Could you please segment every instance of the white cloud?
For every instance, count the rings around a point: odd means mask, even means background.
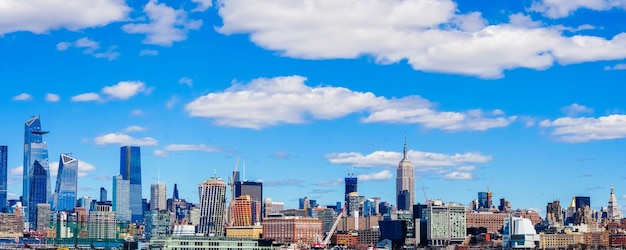
[[[71,97],[71,101],[76,102],[81,102],[98,101],[100,100],[100,96],[96,93],[91,92],[89,93],[85,93],[81,94]]]
[[[492,156],[486,156],[479,153],[469,153],[449,155],[445,154],[408,150],[407,157],[412,163],[416,171],[426,170],[430,170],[434,167],[461,166],[470,163],[485,163],[491,161]],[[339,164],[346,164],[358,167],[390,167],[397,166],[399,162],[403,157],[402,152],[384,151],[376,151],[367,155],[355,152],[335,153],[326,154],[326,157],[330,163]]]
[[[128,127],[123,131],[128,132],[137,132],[144,131],[147,129],[144,127],[139,126],[133,125]]]
[[[596,118],[594,117],[583,117],[577,118],[567,117],[559,118],[553,121],[545,120],[540,123],[540,126],[548,128],[553,128],[551,134],[561,141],[574,143],[585,142],[596,140],[605,140],[625,138],[626,136],[626,115],[616,114]]]
[[[173,42],[183,41],[187,39],[187,34],[189,30],[198,30],[202,24],[202,20],[189,20],[186,12],[182,9],[176,10],[162,3],[158,4],[156,0],[150,0],[144,8],[144,12],[148,16],[149,22],[147,23],[139,23],[125,24],[122,28],[126,33],[139,34],[146,34],[146,37],[143,41],[143,43],[165,46],[171,46]]]
[[[206,10],[212,6],[212,0],[191,0],[192,2],[197,3],[197,7],[196,8],[191,11],[193,12],[201,12]]]
[[[180,78],[178,82],[180,83],[178,84],[185,84],[190,87],[192,87],[193,83],[193,80],[191,78],[185,77],[181,77],[183,78]]]
[[[19,176],[23,176],[23,166],[20,166],[13,168],[9,170],[9,174],[12,175]]]
[[[59,95],[52,93],[47,93],[45,96],[45,100],[49,102],[58,102],[60,99]]]
[[[449,180],[469,180],[473,178],[472,174],[467,172],[460,172],[454,171],[444,175],[443,178]]]
[[[106,94],[113,98],[125,100],[140,93],[149,93],[150,89],[146,88],[145,83],[138,81],[120,81],[118,84],[110,86],[105,87],[102,89],[102,93]]]
[[[369,112],[369,116],[363,119],[362,122],[371,123],[375,122],[419,124],[427,128],[436,128],[450,131],[469,130],[484,130],[492,128],[508,126],[516,117],[504,117],[501,110],[486,113],[479,110],[470,110],[466,112],[442,112],[434,110],[431,103],[427,100],[417,96],[390,99],[375,96],[372,92],[357,92],[346,88],[326,86],[310,87],[304,84],[306,78],[301,76],[285,76],[287,77],[264,78],[255,79],[247,84],[236,84],[222,92],[211,93],[200,97],[187,104],[185,108],[192,117],[202,117],[214,119],[216,125],[257,129],[280,124],[295,124],[308,122],[309,118],[327,120],[343,117],[355,113]]]
[[[531,10],[542,13],[544,15],[551,18],[560,18],[567,17],[575,11],[579,9],[588,9],[596,11],[603,11],[608,10],[614,8],[621,8],[626,9],[626,1],[622,0],[535,0],[532,5]]]
[[[4,34],[20,31],[26,31],[39,34],[58,29],[79,30],[90,27],[100,27],[116,21],[120,21],[124,20],[131,9],[126,4],[124,0],[3,0],[0,6],[0,37]]]
[[[95,52],[100,49],[99,43],[87,37],[83,37],[74,42],[61,42],[57,44],[57,50],[61,51],[65,51],[72,47],[83,49],[83,53],[86,54],[91,55],[96,58],[105,58],[111,61],[117,59],[121,54],[115,50],[118,46],[112,46],[107,50],[103,52]]]
[[[24,101],[31,100],[32,98],[32,96],[30,94],[26,93],[22,93],[18,95],[13,97],[12,100],[19,101]]]
[[[142,110],[138,109],[134,109],[131,113],[132,116],[140,116],[144,115],[144,112]]]
[[[94,138],[94,142],[99,145],[115,144],[120,145],[146,146],[154,146],[158,145],[158,141],[152,137],[136,138],[130,136],[122,133],[111,133],[103,135]]]
[[[156,56],[158,55],[158,51],[157,50],[153,50],[145,49],[143,50],[141,50],[139,54],[141,56]]]
[[[167,101],[165,106],[166,106],[167,109],[172,109],[177,102],[178,102],[178,99],[175,95],[173,96]]]
[[[357,176],[358,180],[361,181],[379,181],[388,180],[392,178],[393,178],[394,175],[388,170],[382,170],[382,171],[374,173],[368,174],[362,174]]]
[[[605,71],[614,70],[626,70],[626,63],[622,63],[624,64],[617,64],[613,66],[605,66],[604,69]]]
[[[319,59],[356,58],[369,55],[379,63],[408,62],[415,70],[478,76],[484,78],[501,78],[505,70],[520,68],[544,70],[557,63],[568,64],[607,60],[626,59],[626,32],[609,39],[593,36],[564,36],[562,26],[536,26],[539,24],[524,16],[511,16],[512,23],[487,24],[478,13],[455,14],[457,7],[452,0],[381,0],[363,1],[355,0],[333,1],[300,1],[260,0],[251,2],[246,0],[222,0],[218,11],[224,25],[216,30],[223,34],[249,34],[250,40],[259,46],[269,50],[280,52],[284,56],[308,59]]]
[[[588,114],[593,113],[593,109],[577,103],[574,103],[570,105],[562,108],[562,111],[568,115],[569,117],[573,117],[578,115],[581,114]]]
[[[97,169],[94,165],[84,161],[78,160],[78,171],[77,176],[80,177],[85,177],[91,172]],[[59,162],[54,161],[56,162],[53,162],[49,163],[50,177],[56,177],[58,173]]]
[[[203,144],[170,144],[159,150],[156,150],[153,152],[154,156],[162,157],[164,158],[169,156],[169,152],[182,151],[198,151],[211,153],[214,152],[221,152],[223,149],[219,147],[208,146]]]

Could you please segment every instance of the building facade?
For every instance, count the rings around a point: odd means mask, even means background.
[[[150,210],[166,210],[167,208],[167,202],[166,185],[163,183],[153,183],[155,184],[151,184],[150,203]]]
[[[248,194],[243,196],[240,196],[235,198],[231,204],[230,209],[230,217],[229,226],[241,227],[242,226],[252,226],[255,222],[252,220],[253,202]]]
[[[414,172],[412,164],[408,159],[408,155],[406,143],[406,138],[405,140],[403,152],[403,159],[399,162],[397,170],[396,185],[396,202],[398,210],[412,211],[412,206],[415,202],[414,197],[415,190],[414,185],[415,185]],[[410,204],[409,207],[405,207],[407,203]]]
[[[503,247],[507,249],[519,248],[526,249],[532,249],[536,247],[540,242],[540,236],[536,232],[533,224],[530,219],[520,217],[513,216],[505,218],[503,229],[503,235],[502,237]]]
[[[344,194],[345,202],[348,202],[348,195],[353,192],[358,192],[357,188],[358,182],[358,178],[355,176],[351,174],[349,176],[344,178],[345,186],[345,192]]]
[[[316,236],[322,235],[322,224],[319,219],[313,218],[294,217],[288,216],[290,217],[266,217],[262,223],[263,229],[263,238],[268,239],[273,239],[276,243],[283,244],[295,244],[309,246],[314,243]]]
[[[98,239],[116,239],[116,225],[115,214],[112,210],[111,206],[105,205],[97,205],[95,209],[89,212],[88,232],[89,238]]]
[[[146,213],[145,218],[145,234],[148,239],[155,237],[162,238],[171,235],[170,212],[166,210],[151,210]]]
[[[607,210],[607,217],[609,220],[613,220],[613,221],[621,219],[622,217],[621,211],[619,210],[619,206],[618,206],[616,197],[614,191],[614,187],[611,187],[611,191],[608,203]]]
[[[112,178],[113,183],[112,186],[113,191],[112,198],[112,208],[116,215],[117,222],[130,222],[132,217],[130,207],[130,181],[123,179],[122,175],[117,175]]]
[[[60,157],[55,190],[54,199],[55,197],[54,206],[54,211],[72,211],[76,205],[77,191],[78,162],[78,160],[74,158],[67,154],[61,154]]]
[[[141,222],[143,219],[142,191],[141,176],[141,158],[140,147],[130,146],[123,146],[120,150],[120,174],[124,180],[129,180],[130,188],[129,199],[131,214],[131,222]]]
[[[466,233],[466,215],[465,208],[463,205],[452,203],[443,203],[439,200],[431,200],[422,212],[422,218],[426,220],[428,246],[445,246],[453,244],[459,244],[465,241]]]
[[[226,184],[222,179],[213,177],[198,185],[199,191],[200,215],[198,229],[198,233],[211,236],[223,236],[224,232],[224,220],[226,196]]]
[[[51,188],[50,183],[48,151],[47,143],[43,141],[42,135],[49,133],[41,130],[41,125],[40,116],[35,116],[25,122],[24,147],[23,180],[23,185],[22,200],[24,205],[25,221],[30,229],[35,230],[36,205],[40,203],[47,203],[51,197]],[[35,175],[37,173],[37,183],[41,182],[41,177],[45,181],[44,185],[33,186]],[[31,190],[36,187],[39,190]]]
[[[510,217],[510,214],[506,213],[481,212],[474,212],[470,210],[466,210],[466,220],[467,228],[486,228],[488,233],[494,233],[499,231],[503,226],[505,217]]]

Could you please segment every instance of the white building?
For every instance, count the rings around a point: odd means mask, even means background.
[[[622,218],[622,215],[618,205],[616,197],[614,193],[614,187],[611,187],[611,191],[608,203],[607,210],[607,218],[610,220],[618,220]]]
[[[167,208],[167,202],[166,185],[163,183],[156,183],[151,185],[150,207],[150,210],[166,210]]]
[[[122,222],[131,222],[130,197],[130,180],[124,180],[121,175],[113,176],[113,185],[112,208],[115,213],[117,221]]]
[[[88,231],[89,238],[100,239],[116,239],[116,223],[115,214],[109,205],[97,205],[96,209],[89,212]]]
[[[198,186],[199,190],[200,214],[200,219],[198,229],[198,233],[211,236],[224,236],[224,231],[226,194],[226,184],[222,179],[216,178],[210,178]]]
[[[514,217],[507,217],[504,219],[504,223],[502,240],[503,248],[508,249],[516,248],[527,249],[534,249],[538,245],[540,240],[540,236],[536,232],[531,220],[525,218],[512,216]]]

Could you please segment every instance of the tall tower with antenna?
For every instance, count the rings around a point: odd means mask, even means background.
[[[396,202],[398,210],[411,211],[414,203],[415,191],[414,184],[415,186],[414,172],[412,164],[408,158],[408,154],[406,140],[405,136],[404,140],[403,159],[398,163],[396,182]]]

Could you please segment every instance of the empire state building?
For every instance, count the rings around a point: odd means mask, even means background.
[[[405,138],[403,154],[403,159],[399,162],[397,170],[396,185],[397,210],[411,211],[414,203],[415,182],[414,177],[414,172],[412,164],[409,160],[407,154],[406,138]]]

